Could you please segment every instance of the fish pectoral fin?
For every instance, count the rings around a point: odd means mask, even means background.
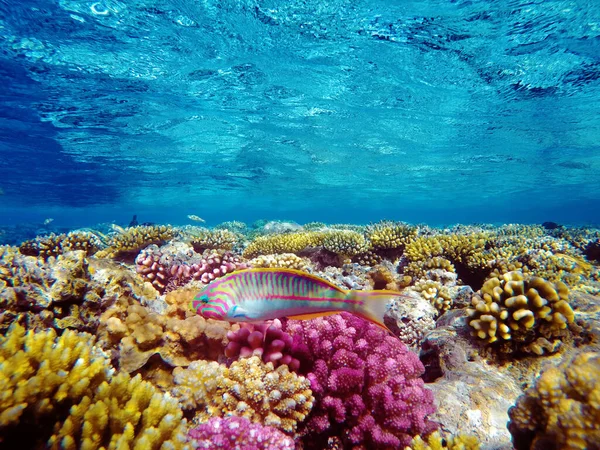
[[[308,320],[320,317],[338,314],[342,311],[330,311],[328,312],[323,312],[307,314],[289,316],[285,316],[289,319],[298,320]]]
[[[247,310],[246,310],[242,307],[238,305],[236,305],[229,310],[228,314],[227,314],[229,318],[236,319],[253,319],[250,315]]]

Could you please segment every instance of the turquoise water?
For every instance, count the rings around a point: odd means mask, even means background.
[[[600,3],[596,1],[251,1],[215,0],[189,1],[32,1],[0,0],[0,84],[0,225],[39,223],[50,217],[58,227],[90,226],[98,222],[128,223],[134,213],[140,221],[188,223],[187,214],[197,214],[211,224],[231,219],[251,221],[261,218],[363,223],[384,218],[436,224],[479,222],[540,222],[548,220],[577,225],[600,223]]]

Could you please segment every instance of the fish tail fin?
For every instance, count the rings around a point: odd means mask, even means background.
[[[384,324],[384,316],[388,309],[388,304],[392,299],[403,295],[402,293],[390,290],[352,290],[347,292],[346,299],[352,301],[357,307],[352,311],[357,315],[377,325],[386,331],[392,333],[390,329]]]

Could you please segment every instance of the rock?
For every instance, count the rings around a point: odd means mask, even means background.
[[[403,296],[396,298],[391,302],[389,310],[386,314],[385,323],[399,339],[414,350],[417,349],[423,338],[427,332],[435,327],[435,318],[438,313],[436,309],[430,302],[414,291],[406,290]]]
[[[475,435],[481,442],[481,449],[512,449],[511,436],[507,428],[508,410],[523,392],[518,381],[511,377],[508,372],[488,363],[479,357],[477,347],[471,341],[464,310],[450,310],[438,320],[436,328],[428,332],[423,341],[420,357],[426,368],[424,379],[436,398],[437,410],[432,419],[441,423],[443,431],[452,434],[462,433]]]

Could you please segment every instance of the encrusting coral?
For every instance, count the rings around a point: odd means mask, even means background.
[[[538,277],[525,278],[522,272],[514,271],[487,280],[478,293],[472,297],[472,308],[468,309],[469,325],[474,329],[473,335],[491,344],[497,342],[511,343],[504,351],[528,351],[541,355],[548,351],[555,351],[560,343],[560,338],[574,318],[574,313],[568,302],[569,289],[561,282],[554,284]]]
[[[10,448],[41,447],[47,438],[47,448],[69,450],[78,448],[93,449],[118,448],[152,449],[167,448],[177,449],[188,448],[185,437],[186,422],[178,402],[168,395],[162,394],[138,376],[132,379],[125,373],[114,375],[108,359],[94,345],[94,338],[89,334],[66,331],[59,337],[51,330],[34,333],[14,324],[5,336],[0,338],[0,442]],[[34,434],[29,429],[31,423],[37,424]]]
[[[103,313],[100,318],[99,341],[103,348],[112,349],[116,356],[120,368],[128,372],[133,372],[146,365],[153,355],[158,355],[169,367],[184,366],[195,360],[205,358],[216,358],[223,353],[226,343],[226,335],[230,328],[229,323],[200,317],[188,305],[198,289],[193,287],[175,291],[166,295],[167,309],[160,314],[134,300],[125,297],[118,300],[112,308]]]
[[[345,313],[306,321],[288,321],[286,330],[295,338],[298,345],[303,346],[313,362],[313,366],[307,369],[311,387],[316,399],[315,407],[309,419],[303,428],[305,448],[325,448],[328,438],[339,436],[346,447],[356,449],[379,448],[396,448],[409,445],[413,437],[420,434],[427,435],[437,427],[427,417],[435,411],[432,392],[425,388],[421,378],[424,368],[418,357],[396,338],[390,336],[378,327],[351,314]]]
[[[565,360],[557,367],[551,367],[543,371],[533,387],[527,390],[525,394],[519,398],[516,405],[509,410],[510,421],[509,428],[513,438],[513,444],[517,450],[571,450],[600,449],[600,353],[584,352]]]
[[[234,415],[248,418],[252,421],[277,428],[288,433],[294,433],[298,425],[305,419],[312,408],[314,400],[308,379],[289,371],[285,364],[275,368],[272,363],[264,364],[258,356],[234,361],[229,368],[216,362],[194,361],[187,369],[177,368],[173,371],[176,387],[172,390],[175,396],[182,399],[183,408],[195,410],[198,418],[203,419],[213,416]]]
[[[478,440],[475,436],[458,434],[457,436],[444,437],[437,431],[428,436],[425,440],[418,435],[405,450],[480,450],[480,444]]]

